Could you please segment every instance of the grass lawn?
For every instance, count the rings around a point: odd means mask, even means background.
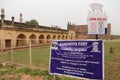
[[[50,47],[48,46],[43,46],[39,47],[35,48],[37,47],[33,48],[32,49],[31,51],[32,55],[32,65],[34,66],[38,66],[45,69],[48,69],[49,65],[49,56],[50,52],[49,54],[50,50]],[[29,49],[23,49],[21,50],[17,50],[13,51],[13,62],[15,63],[19,63],[27,65],[30,65],[29,60]],[[0,54],[0,60],[4,60],[7,61],[12,62],[11,58],[11,54],[12,55],[10,51],[2,54]]]
[[[118,42],[107,42],[103,43],[105,44],[105,80],[120,80],[120,41]]]
[[[120,41],[118,42],[119,41],[110,42],[106,41],[108,42],[104,42],[104,46],[105,44],[104,48],[105,54],[104,52],[105,66],[105,80],[120,80]],[[32,65],[36,66],[46,69],[50,68],[49,67],[49,63],[50,47],[48,46],[40,46],[42,47],[32,48]],[[19,50],[13,51],[14,59],[14,63],[21,63],[27,65],[29,65],[29,49],[25,49],[23,50]],[[0,55],[0,60],[3,60],[11,62],[11,53],[9,52],[1,54]],[[71,80],[69,79],[64,79],[64,76],[62,80]]]

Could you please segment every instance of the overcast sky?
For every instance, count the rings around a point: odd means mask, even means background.
[[[23,22],[26,22],[27,20],[36,19],[39,23],[40,25],[49,26],[53,25],[60,26],[62,28],[66,29],[67,27],[67,22],[69,21],[77,25],[86,24],[87,24],[87,16],[88,12],[90,9],[89,5],[92,3],[99,3],[103,4],[103,11],[105,11],[107,13],[108,17],[108,22],[111,23],[112,27],[112,34],[116,34],[120,35],[120,4],[120,0],[0,0],[0,8],[4,8],[5,10],[5,19],[11,20],[11,16],[13,16],[15,17],[15,21],[19,21],[19,13],[23,13]]]

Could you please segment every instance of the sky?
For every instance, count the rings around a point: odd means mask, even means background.
[[[120,0],[0,0],[0,9],[3,8],[5,9],[5,19],[7,20],[11,20],[12,15],[13,16],[15,17],[15,21],[19,22],[19,14],[22,13],[23,15],[23,22],[25,22],[32,19],[36,19],[39,23],[39,25],[49,26],[53,25],[58,26],[64,29],[67,29],[67,23],[68,21],[77,25],[82,25],[87,24],[87,16],[88,12],[90,9],[89,5],[93,3],[99,3],[103,5],[103,11],[105,11],[107,13],[108,17],[108,23],[111,23],[111,27],[112,27],[111,33],[114,35],[120,35],[120,4]]]

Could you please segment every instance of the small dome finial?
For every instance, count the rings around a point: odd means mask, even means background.
[[[103,6],[102,4],[98,3],[92,3],[90,6],[91,9],[96,9],[94,10],[98,9],[101,10]]]
[[[20,17],[22,17],[22,13],[20,13]]]
[[[1,12],[3,16],[4,15],[5,9],[3,8],[1,8]]]
[[[20,13],[19,16],[20,16],[19,21],[21,24],[23,22],[22,13]]]

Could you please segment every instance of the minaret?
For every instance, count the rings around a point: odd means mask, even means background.
[[[5,14],[4,16],[5,9],[3,7],[1,10],[1,24],[4,24]]]
[[[20,16],[19,21],[21,24],[23,22],[22,13],[20,13],[19,16]]]
[[[12,21],[12,25],[14,25],[14,16],[11,17]]]

